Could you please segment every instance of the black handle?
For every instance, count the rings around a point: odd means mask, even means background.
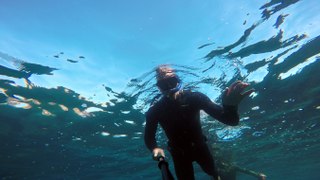
[[[169,166],[167,160],[166,162],[165,157],[161,156],[158,159],[159,163],[158,164],[159,169],[161,170],[162,178],[164,180],[174,180],[173,176],[170,171],[168,167]]]

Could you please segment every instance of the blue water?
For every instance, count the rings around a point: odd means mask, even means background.
[[[92,49],[91,53],[81,51],[83,45],[70,39],[57,43],[68,51],[43,48],[40,42],[27,41],[22,32],[12,40],[5,39],[21,30],[20,25],[13,25],[16,20],[15,16],[0,23],[2,33],[7,33],[0,45],[0,179],[160,179],[160,172],[143,142],[143,136],[145,119],[144,113],[159,94],[155,85],[154,68],[159,64],[168,63],[177,70],[185,88],[205,93],[213,100],[220,104],[220,93],[235,80],[242,80],[250,83],[256,92],[240,104],[239,111],[241,118],[239,126],[229,127],[218,122],[203,113],[201,117],[204,132],[209,139],[209,144],[218,156],[241,167],[266,174],[268,179],[313,180],[320,180],[320,161],[319,157],[320,145],[320,79],[318,73],[320,66],[320,15],[319,2],[310,0],[272,0],[253,5],[245,1],[233,2],[219,2],[215,7],[210,0],[205,4],[191,1],[188,7],[183,10],[188,20],[192,19],[192,4],[197,4],[196,9],[202,10],[206,8],[227,13],[220,15],[221,24],[211,16],[209,11],[199,13],[209,15],[186,23],[190,25],[185,33],[198,32],[197,36],[190,36],[189,42],[197,42],[190,45],[183,45],[182,35],[173,35],[170,42],[182,41],[170,50],[178,52],[171,56],[163,53],[168,51],[169,42],[160,37],[153,39],[150,34],[145,34],[143,42],[157,41],[160,49],[158,54],[153,54],[153,50],[143,48],[142,44],[129,46],[133,29],[124,31],[130,38],[123,38],[121,44],[117,44],[105,62],[97,57],[105,50],[101,47],[93,47],[101,34],[119,35],[119,31],[93,30],[98,35],[93,39],[86,38],[86,29],[78,30]],[[92,13],[103,14],[119,27],[125,26],[120,21],[135,14],[135,10],[120,4],[114,4],[106,11],[102,5],[81,1],[65,5],[69,7],[92,7]],[[1,14],[9,16],[14,8],[23,10],[23,6],[15,1],[4,3]],[[82,27],[103,23],[103,19],[87,21],[88,12],[83,11]],[[180,3],[174,2],[170,8],[163,5],[171,16],[178,18]],[[195,164],[197,179],[208,179],[207,175]],[[64,27],[70,36],[75,31],[63,20],[57,31]],[[166,147],[166,139],[160,128],[157,137],[160,145]],[[162,32],[170,30],[159,28],[156,23],[149,26],[152,31]],[[109,17],[121,7],[125,8],[121,16]],[[238,172],[238,180],[256,179]],[[49,34],[38,35],[48,43],[53,42]],[[78,18],[66,8],[64,12],[67,18]],[[198,27],[200,19],[207,22],[207,28]],[[57,12],[47,7],[53,21]],[[168,152],[170,170],[174,172],[172,160]],[[141,22],[132,20],[128,24],[133,27]],[[157,9],[155,5],[146,2],[145,6]],[[41,22],[41,16],[37,21],[35,16],[30,22]],[[25,33],[31,33],[30,38],[35,36],[28,28]],[[157,56],[155,61],[143,59]],[[64,14],[59,14],[57,20],[62,20]],[[142,8],[143,3],[139,2],[136,6]],[[179,24],[167,28],[179,28]],[[209,35],[204,33],[210,30],[214,31]],[[133,76],[126,74],[129,68]],[[132,55],[133,59],[127,58],[126,54]],[[111,78],[110,71],[116,75]],[[231,12],[227,7],[234,7]],[[41,12],[47,9],[38,8]],[[153,19],[160,18],[155,14]],[[225,9],[216,7],[222,5]],[[57,38],[63,38],[55,34]]]

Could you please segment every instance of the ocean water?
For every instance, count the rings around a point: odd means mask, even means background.
[[[162,179],[156,162],[151,160],[151,155],[144,145],[143,136],[145,121],[144,113],[159,94],[155,85],[154,68],[160,64],[171,64],[177,71],[182,80],[184,88],[202,92],[218,103],[221,102],[220,94],[228,85],[237,80],[249,82],[256,92],[242,101],[238,109],[241,117],[239,126],[229,127],[218,122],[202,113],[201,118],[204,133],[208,137],[210,146],[217,156],[241,167],[266,174],[269,180],[320,180],[320,137],[320,60],[320,2],[313,0],[273,0],[269,1],[253,2],[242,1],[166,2],[160,5],[156,2],[120,2],[116,3],[75,1],[57,3],[51,8],[49,1],[37,2],[1,1],[1,18],[0,71],[0,179]],[[210,179],[195,163],[196,179]],[[157,137],[160,145],[166,146],[166,136],[159,130]],[[257,178],[239,172],[236,177],[240,180],[248,180]],[[142,28],[141,19],[135,19],[136,12],[143,18],[145,11],[147,21]],[[96,13],[105,15],[95,20],[86,17]],[[167,151],[169,167],[174,173],[172,159]],[[151,11],[158,8],[163,14],[158,16]],[[113,43],[112,38],[122,40],[114,48]],[[157,51],[146,48],[157,43]],[[57,27],[49,26],[53,23],[60,23]],[[198,26],[202,20],[206,27]],[[137,38],[145,38],[135,44]],[[110,42],[104,42],[104,38],[110,38]],[[174,28],[180,28],[178,35]],[[75,35],[77,40],[69,38]],[[121,22],[124,18],[129,22]],[[105,24],[104,28],[99,26]]]

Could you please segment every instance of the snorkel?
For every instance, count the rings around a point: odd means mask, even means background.
[[[168,90],[162,91],[163,94],[167,97],[168,97],[174,94],[182,89],[182,84],[180,80],[179,81],[176,86],[176,87],[173,88]]]

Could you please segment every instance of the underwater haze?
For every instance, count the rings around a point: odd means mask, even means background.
[[[152,160],[151,154],[145,146],[143,138],[145,122],[144,114],[154,100],[161,93],[157,90],[154,69],[161,64],[170,64],[181,78],[184,88],[204,93],[217,103],[221,103],[221,92],[237,79],[247,82],[256,90],[239,105],[240,125],[233,127],[224,125],[202,113],[201,120],[203,130],[213,151],[237,166],[265,174],[269,180],[320,180],[320,74],[320,0],[266,0],[262,1],[244,0],[164,0],[160,1],[144,0],[104,0],[54,0],[0,0],[0,176],[1,180],[18,179],[104,179],[120,180],[143,179],[160,180],[161,175],[156,162]],[[207,175],[195,164],[196,179],[210,179]],[[166,148],[166,137],[160,129],[157,135],[158,143]],[[238,180],[258,179],[240,172],[236,174]],[[169,169],[174,173],[173,162],[167,150]]]

